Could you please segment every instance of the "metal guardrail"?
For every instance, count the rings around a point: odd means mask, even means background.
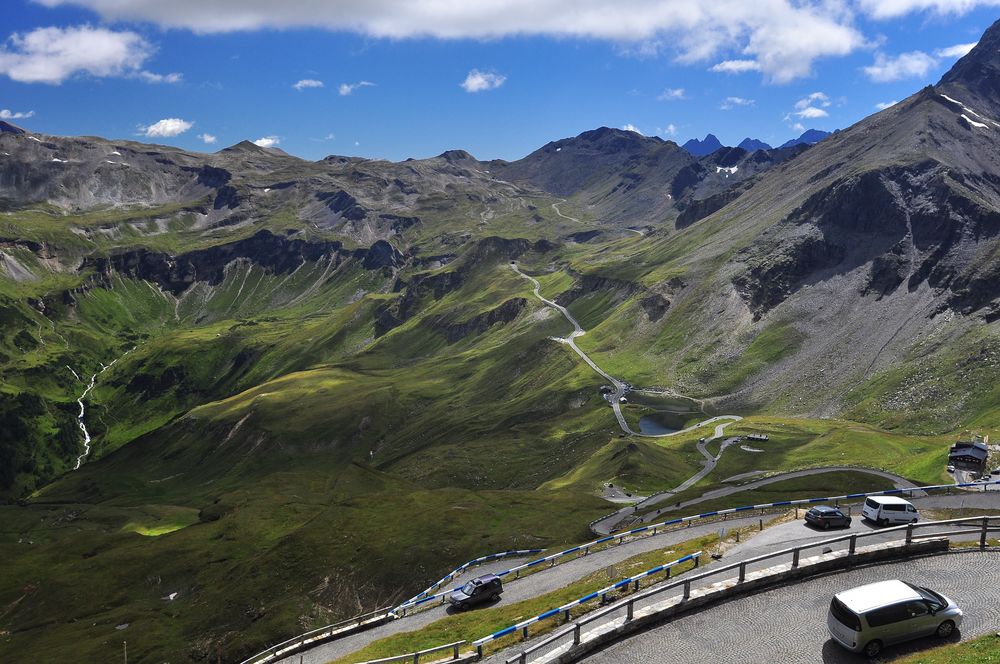
[[[265,664],[295,653],[306,647],[334,638],[337,634],[360,627],[366,623],[388,618],[390,614],[389,606],[361,615],[307,632],[275,645],[244,660],[240,664]]]
[[[416,604],[435,590],[456,577],[469,568],[492,560],[500,559],[506,557],[521,556],[535,554],[542,552],[542,549],[528,549],[524,550],[514,550],[486,555],[466,562],[453,570],[421,592],[394,608],[393,612],[399,611]]]
[[[467,642],[462,640],[433,648],[397,656],[367,661],[360,664],[386,664],[393,662],[409,661],[414,664],[418,664],[422,656],[445,650],[452,649],[452,655],[451,660],[459,659],[459,648]]]
[[[970,487],[981,487],[985,492],[988,486],[1000,485],[1000,480],[984,481],[939,485],[923,486],[908,488],[897,488],[873,492],[857,493],[828,497],[819,497],[736,507],[672,519],[629,530],[618,531],[595,542],[602,542],[608,539],[621,538],[651,530],[655,533],[657,529],[669,526],[707,518],[776,507],[788,507],[814,503],[835,502],[873,496],[906,494],[912,498],[914,492],[925,492]]]
[[[634,619],[636,605],[675,589],[681,588],[680,603],[690,600],[693,586],[697,582],[733,570],[737,571],[736,584],[745,583],[748,565],[791,555],[791,568],[798,568],[802,551],[827,546],[845,541],[849,542],[848,557],[855,555],[858,540],[891,532],[905,532],[905,543],[910,544],[916,539],[964,534],[980,534],[979,548],[986,549],[988,532],[1000,532],[1000,516],[984,516],[915,523],[862,533],[844,535],[781,550],[719,567],[710,568],[705,572],[676,581],[659,585],[625,599],[611,606],[580,618],[570,627],[561,631],[507,659],[506,664],[527,664],[529,656],[551,647],[565,639],[571,639],[574,647],[582,642],[582,628],[586,625],[614,616],[624,609],[626,622]],[[915,534],[919,529],[975,523],[979,523],[977,527],[939,533]]]
[[[690,526],[693,521],[770,508],[865,498],[869,496],[906,494],[912,497],[913,492],[922,492],[981,486],[984,492],[988,486],[1000,485],[1000,480],[937,485],[849,494],[839,496],[783,501],[732,508],[672,519],[628,530],[616,532],[584,544],[561,551],[497,573],[501,577],[512,574],[519,579],[520,573],[546,563],[553,565],[560,559],[573,554],[588,555],[591,548],[616,540],[619,545],[628,537],[647,532],[655,536],[659,530],[672,526],[685,524]],[[322,640],[333,638],[338,631],[344,631],[363,623],[377,613],[390,614],[393,618],[406,616],[407,612],[436,600],[444,602],[446,597],[453,589],[429,595],[427,593],[439,587],[473,565],[490,560],[511,556],[538,553],[540,549],[493,553],[470,561],[457,568],[421,593],[392,609],[384,609],[366,614],[295,637],[241,662],[241,664],[265,664],[276,658],[267,654],[277,650],[288,655],[295,649],[284,647],[291,645],[297,648]]]
[[[544,612],[538,615],[495,632],[490,635],[474,641],[472,645],[476,648],[478,657],[482,657],[484,644],[521,630],[524,639],[528,638],[528,627],[535,623],[564,614],[567,623],[570,618],[570,612],[572,608],[600,598],[602,603],[606,602],[606,597],[610,593],[632,585],[638,590],[641,579],[664,572],[669,580],[672,567],[694,560],[696,569],[699,565],[701,556],[703,552],[699,551],[662,565],[658,566],[617,582],[559,607]]]

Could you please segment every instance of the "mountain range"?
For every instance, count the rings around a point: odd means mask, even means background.
[[[725,147],[714,134],[708,133],[705,138],[700,140],[695,138],[689,140],[681,146],[695,157],[702,157],[707,156]],[[779,147],[784,148],[793,147],[799,145],[813,145],[830,135],[830,132],[814,129],[807,129],[799,137],[788,140]],[[752,152],[760,150],[773,150],[772,146],[758,139],[746,137],[736,146],[748,152]]]
[[[412,595],[416,578],[438,578],[449,564],[491,551],[554,545],[586,536],[586,523],[608,511],[594,489],[619,474],[642,473],[669,487],[701,466],[697,455],[618,437],[622,433],[597,388],[604,380],[554,339],[568,333],[566,321],[537,300],[510,263],[537,277],[541,294],[570,310],[587,332],[575,340],[605,371],[677,399],[676,425],[718,413],[762,414],[811,422],[848,420],[887,431],[941,435],[997,422],[1000,389],[992,381],[1000,356],[1000,23],[935,85],[832,135],[809,132],[778,149],[750,140],[729,149],[712,136],[690,146],[605,127],[549,143],[518,161],[482,161],[461,150],[396,163],[334,155],[313,163],[245,141],[210,155],[124,140],[51,136],[0,123],[0,487],[4,561],[1,658],[102,660],[128,624],[129,654],[147,661],[237,659],[291,634]],[[93,443],[83,447],[81,421]]]

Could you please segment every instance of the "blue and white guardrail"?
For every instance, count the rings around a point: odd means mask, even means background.
[[[486,555],[469,561],[456,568],[424,590],[395,608],[393,612],[421,604],[432,599],[440,597],[448,592],[429,595],[444,584],[452,580],[469,568],[489,561],[509,557],[517,557],[541,553],[543,549],[527,549],[525,550],[514,550]]]
[[[590,548],[615,540],[623,541],[625,537],[647,532],[655,535],[657,530],[665,527],[693,522],[698,520],[761,509],[845,500],[872,496],[902,494],[968,487],[982,487],[984,491],[988,485],[1000,485],[1000,479],[987,482],[973,482],[891,489],[873,492],[848,494],[837,496],[782,501],[731,508],[676,518],[624,531],[619,531],[584,544],[572,547],[526,563],[504,571],[496,572],[496,576],[503,577],[512,574],[519,578],[521,572],[546,563],[554,564],[559,559],[580,552],[584,555],[589,554]],[[446,596],[455,590],[454,588],[434,594],[427,594],[453,578],[457,573],[483,561],[499,558],[538,552],[541,550],[528,550],[495,554],[474,560],[458,568],[422,593],[393,609],[393,613],[398,617],[405,616],[408,610],[439,599],[443,601]]]
[[[694,560],[697,568],[702,552],[698,551],[668,563],[661,565],[620,581],[556,608],[551,609],[540,614],[495,632],[471,643],[478,650],[487,643],[524,629],[530,625],[563,613],[569,612],[572,608],[599,598],[603,600],[608,593],[624,588],[634,583],[638,584],[640,579],[666,571],[668,575],[671,568],[689,561]]]

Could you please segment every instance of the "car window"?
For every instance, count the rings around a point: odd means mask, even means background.
[[[833,512],[832,511],[831,515],[837,517],[843,517],[845,516],[841,511],[837,510]]]
[[[887,511],[904,511],[904,506],[897,504],[888,504],[883,506],[883,509]]]
[[[915,600],[906,603],[905,610],[908,618],[915,618],[927,615],[929,611],[927,604],[923,601],[919,600]]]
[[[830,608],[831,614],[842,624],[855,631],[860,631],[861,627],[859,617],[854,613],[846,608],[836,597],[832,599]]]
[[[871,627],[877,627],[892,624],[908,618],[909,616],[905,611],[905,605],[900,604],[885,607],[871,611],[866,614],[866,620]]]
[[[869,497],[865,502],[866,507],[872,508],[874,509],[878,509],[878,503]]]
[[[907,511],[910,512],[916,512],[916,510],[914,506],[907,506]]]

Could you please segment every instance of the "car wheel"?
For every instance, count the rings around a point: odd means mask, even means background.
[[[880,527],[885,527],[887,524],[887,520],[885,519],[877,519],[876,524]]]
[[[495,602],[500,600],[500,593],[495,593],[491,596],[491,600]]]
[[[867,643],[863,651],[866,656],[870,658],[873,658],[879,655],[882,649],[882,642],[878,640],[874,640]]]
[[[828,530],[830,527],[830,523],[828,522],[824,522],[823,527],[824,530]]]
[[[954,622],[950,620],[946,620],[939,625],[936,631],[936,635],[941,638],[946,638],[950,636],[955,630],[955,626]]]

